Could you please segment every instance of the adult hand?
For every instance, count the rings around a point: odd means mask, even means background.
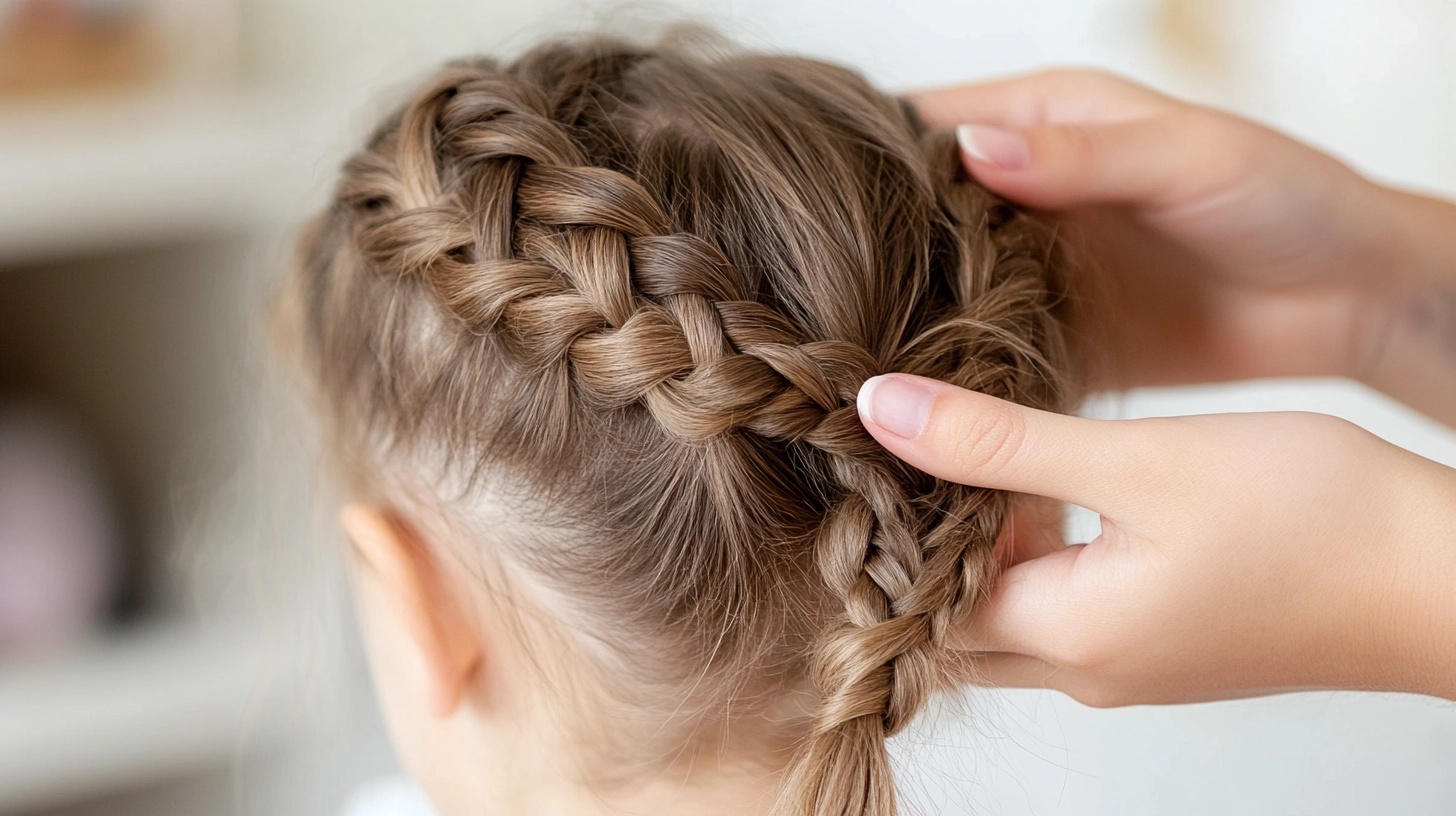
[[[1102,514],[1102,534],[1089,544],[1069,547],[1028,536],[981,609],[952,639],[965,652],[965,668],[997,685],[1051,687],[1093,706],[1180,703],[1308,689],[1365,689],[1416,692],[1456,698],[1456,472],[1394,446],[1342,420],[1314,414],[1236,414],[1105,422],[1041,412],[923,378],[896,374],[870,379],[860,393],[860,414],[868,430],[893,454],[942,479],[1074,502]]]
[[[1114,388],[1279,376],[1359,376],[1378,352],[1378,339],[1396,300],[1389,270],[1396,260],[1398,195],[1367,180],[1327,155],[1250,121],[1179,101],[1100,72],[1055,71],[1015,79],[914,93],[910,98],[929,125],[959,128],[967,170],[986,186],[1016,202],[1050,211],[1071,225],[1089,265],[1079,271],[1073,318],[1093,388]]]

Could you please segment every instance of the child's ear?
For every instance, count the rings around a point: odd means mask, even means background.
[[[432,713],[443,718],[453,714],[480,667],[483,655],[479,633],[460,598],[453,593],[433,555],[415,529],[392,511],[358,503],[346,506],[339,517],[357,555],[359,590],[391,626],[397,627],[418,658]]]

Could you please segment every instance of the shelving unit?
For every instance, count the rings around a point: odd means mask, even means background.
[[[238,753],[264,746],[286,736],[275,713],[287,701],[290,678],[272,675],[279,669],[262,634],[233,626],[175,623],[149,623],[95,642],[72,657],[49,664],[0,668],[0,791],[0,810],[16,813],[39,806],[91,796],[144,779],[160,778],[225,762]]]
[[[263,370],[266,294],[271,276],[287,261],[286,234],[324,192],[336,115],[271,93],[241,91],[217,96],[192,94],[81,100],[0,110],[0,388],[58,407],[95,442],[124,506],[141,568],[139,609],[92,640],[38,663],[0,660],[0,814],[23,814],[218,767],[306,732],[322,718],[297,711],[305,684],[289,637],[302,627],[292,618],[307,613],[307,598],[274,603],[269,593],[298,590],[331,576],[308,574],[317,559],[285,549],[316,546],[309,535],[307,464],[273,437]]]
[[[0,242],[0,264],[85,254],[184,238],[219,235],[290,223],[319,192],[318,148],[327,142],[328,111],[277,94],[240,92],[216,96],[169,93],[116,98],[74,99],[0,111]]]

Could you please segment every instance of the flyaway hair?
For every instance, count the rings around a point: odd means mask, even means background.
[[[611,733],[592,742],[603,776],[739,730],[772,732],[792,755],[776,815],[889,816],[897,812],[887,744],[946,682],[946,631],[978,603],[996,573],[993,544],[1008,514],[1008,495],[939,481],[888,456],[862,428],[853,405],[861,383],[880,372],[911,372],[1035,407],[1062,411],[1071,397],[1060,309],[1066,265],[1049,229],[972,182],[961,168],[951,134],[923,128],[911,107],[843,68],[802,58],[590,39],[545,43],[508,64],[481,58],[447,65],[347,163],[332,203],[307,231],[291,289],[293,331],[331,427],[333,453],[361,490],[388,498],[394,484],[434,485],[442,508],[493,532],[461,557],[497,557],[561,604],[552,610],[585,645],[618,712]]]

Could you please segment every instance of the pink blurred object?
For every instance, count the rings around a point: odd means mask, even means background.
[[[103,618],[117,584],[120,537],[111,499],[91,452],[77,432],[61,420],[36,408],[0,405],[0,653],[54,651],[82,637]]]

